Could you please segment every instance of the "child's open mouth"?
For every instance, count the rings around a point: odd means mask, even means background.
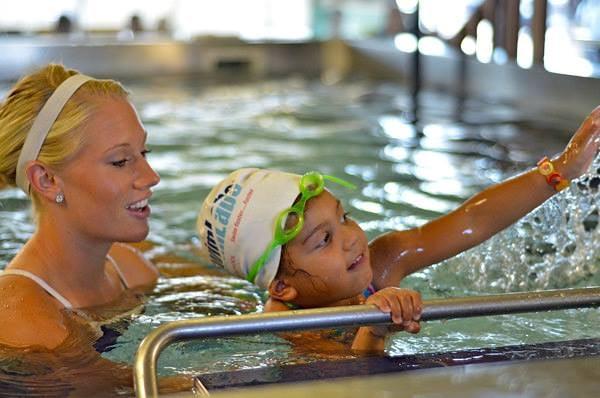
[[[355,258],[355,259],[346,270],[351,271],[356,268],[363,262],[364,256],[362,253],[360,255]]]

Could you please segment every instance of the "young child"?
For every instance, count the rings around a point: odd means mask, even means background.
[[[367,303],[391,314],[396,327],[411,332],[418,332],[422,300],[417,292],[396,287],[405,276],[471,248],[507,227],[559,191],[569,186],[569,181],[585,172],[598,152],[600,143],[600,106],[585,120],[562,153],[551,160],[544,158],[531,170],[483,190],[451,212],[417,228],[386,233],[368,243],[365,233],[345,212],[341,203],[325,187],[325,181],[345,186],[349,184],[337,178],[313,172],[301,176],[273,170],[243,169],[235,171],[214,187],[204,202],[197,221],[197,227],[205,249],[214,263],[268,291],[269,296],[264,311],[283,311],[292,308],[309,308]],[[352,347],[356,350],[382,350],[388,328],[380,326],[359,328]]]

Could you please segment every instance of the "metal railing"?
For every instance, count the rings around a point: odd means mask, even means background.
[[[192,320],[175,321],[160,326],[146,336],[139,346],[135,360],[134,380],[137,397],[158,397],[156,367],[159,355],[169,345],[178,341],[259,333],[315,329],[348,326],[359,326],[391,323],[391,315],[382,312],[372,305],[334,307],[271,313],[208,317]],[[541,311],[575,308],[596,307],[600,305],[600,286],[587,288],[556,290],[444,299],[439,299],[424,301],[421,319],[423,321]]]

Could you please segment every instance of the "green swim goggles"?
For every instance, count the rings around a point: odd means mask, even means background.
[[[300,195],[300,199],[289,208],[282,211],[278,216],[276,220],[274,238],[267,247],[251,268],[247,276],[248,281],[253,282],[258,274],[265,264],[274,249],[287,243],[297,236],[302,229],[304,221],[304,214],[305,206],[307,201],[323,192],[325,184],[325,180],[331,181],[350,189],[355,189],[356,186],[342,179],[313,171],[305,174],[301,177],[299,185]],[[291,215],[295,215],[298,220],[293,226],[286,227],[286,220]]]

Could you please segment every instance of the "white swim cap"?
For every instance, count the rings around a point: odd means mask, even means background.
[[[281,212],[293,205],[300,192],[299,183],[302,176],[279,171],[250,168],[236,170],[214,187],[204,201],[197,220],[197,229],[203,244],[202,248],[216,265],[222,266],[229,272],[246,279],[251,268],[263,253],[268,245],[273,241],[276,219]],[[273,250],[254,280],[254,284],[266,290],[277,273],[281,255],[281,246]]]

